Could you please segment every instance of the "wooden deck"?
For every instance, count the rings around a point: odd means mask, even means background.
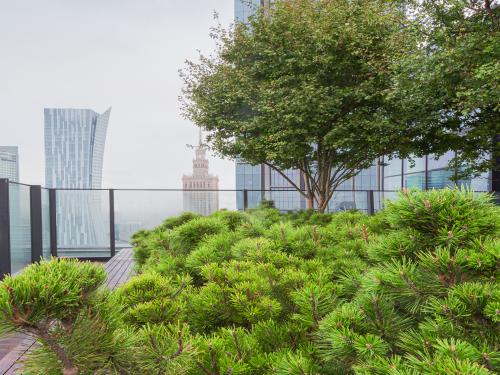
[[[7,375],[22,374],[22,370],[21,359],[36,343],[34,339],[27,335],[16,333],[8,335],[0,340],[0,375]],[[108,277],[105,285],[110,289],[115,289],[127,281],[131,277],[133,269],[133,249],[122,249],[118,254],[107,262],[105,266]]]
[[[113,289],[118,287],[127,281],[130,277],[132,273],[134,264],[133,263],[133,249],[122,249],[118,254],[107,262],[105,267],[108,275],[107,284],[108,288]]]

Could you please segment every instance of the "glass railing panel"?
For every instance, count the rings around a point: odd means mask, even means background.
[[[130,237],[139,230],[144,229],[151,229],[162,223],[166,218],[179,215],[183,212],[183,196],[182,191],[142,190],[115,190],[114,195],[115,219],[115,246],[117,251],[123,248],[130,247]]]
[[[105,258],[111,256],[110,247],[110,233],[109,190],[57,190],[56,195],[57,250],[58,256],[63,257],[86,258]]]
[[[282,212],[286,212],[302,210],[306,210],[306,199],[299,191],[295,190],[280,190],[271,190],[268,195],[264,193],[264,197],[273,201],[274,207]]]
[[[375,212],[377,212],[383,209],[387,201],[393,200],[397,199],[398,195],[398,191],[375,191],[374,194],[374,202]]]
[[[50,259],[51,255],[51,248],[50,217],[49,194],[49,189],[41,189],[41,201],[42,223],[42,254],[45,259]]]
[[[239,199],[243,197],[242,193],[233,190],[227,191],[222,190],[216,191],[200,190],[196,191],[168,190],[115,190],[114,195],[115,217],[115,244],[117,252],[123,248],[130,247],[130,237],[140,229],[151,229],[159,225],[168,218],[180,215],[184,212],[191,212],[206,216],[220,209],[236,210],[240,204]]]
[[[19,272],[22,268],[31,263],[31,229],[30,206],[30,187],[14,183],[9,183],[9,203],[10,225],[11,264],[11,274]]]
[[[333,194],[328,206],[328,212],[338,212],[358,209],[356,198],[356,194],[352,191],[337,191],[333,193]],[[366,200],[366,195],[365,198]]]

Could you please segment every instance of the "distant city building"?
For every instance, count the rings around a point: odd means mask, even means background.
[[[45,127],[46,186],[50,188],[102,188],[102,181],[103,157],[108,124],[111,108],[101,115],[90,109],[52,109],[44,109]]]
[[[18,182],[19,180],[19,161],[18,146],[0,146],[0,178],[6,178],[11,181]]]
[[[383,190],[397,190],[403,188],[436,189],[455,186],[452,180],[454,172],[449,166],[450,161],[454,158],[455,153],[450,151],[438,158],[430,155],[415,159],[413,167],[409,160],[394,159],[385,162],[387,164],[383,169]],[[458,181],[458,185],[465,185],[475,191],[490,191],[494,190],[492,183],[492,171],[488,171],[475,178],[471,178]]]
[[[262,6],[268,6],[271,0],[235,0],[234,4],[235,14],[235,21],[240,22],[247,22],[250,17]]]
[[[102,179],[103,157],[108,124],[111,108],[102,114],[89,109],[69,109],[51,108],[44,110],[45,130],[45,140],[46,184],[47,188],[72,189],[98,189],[102,187]],[[72,190],[58,192],[56,201],[57,205],[58,246],[62,249],[101,248],[105,245],[109,246],[106,209],[107,199],[103,199],[102,191]]]
[[[270,169],[263,165],[257,165],[253,166],[242,160],[236,160],[236,189],[238,190],[236,199],[237,209],[244,210],[244,198],[242,190],[247,190],[247,199],[248,208],[256,208],[264,198],[270,199],[270,196],[266,196],[263,190],[269,187],[270,173]],[[264,0],[235,0],[234,5],[234,16],[235,22],[246,22],[261,6],[265,5]]]
[[[183,187],[183,207],[184,211],[188,211],[204,215],[208,215],[219,209],[218,177],[209,173],[209,162],[206,156],[206,149],[202,143],[202,138],[200,133],[199,145],[195,147],[195,158],[193,161],[193,171],[192,175],[184,175],[182,179]]]
[[[31,246],[29,210],[29,187],[16,184],[9,184],[9,210],[11,227],[10,238],[11,248],[16,250],[11,252],[11,270],[13,274],[18,271],[31,261]],[[0,146],[0,178],[5,178],[12,182],[19,182],[19,159],[17,146]]]

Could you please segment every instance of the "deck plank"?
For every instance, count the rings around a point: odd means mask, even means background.
[[[36,343],[34,339],[26,335],[19,333],[8,334],[5,338],[0,338],[0,375],[13,375],[22,373],[22,360],[24,356]],[[111,289],[115,289],[127,281],[131,276],[133,272],[133,249],[122,249],[112,258],[105,264],[105,268],[108,275],[105,286]]]

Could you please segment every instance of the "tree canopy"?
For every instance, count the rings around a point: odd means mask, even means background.
[[[500,72],[499,5],[490,0],[401,0],[397,1],[295,0],[279,0],[261,10],[246,24],[240,23],[227,30],[219,27],[211,34],[219,46],[214,57],[201,56],[200,62],[189,62],[184,72],[184,113],[192,121],[209,132],[208,140],[213,150],[223,157],[240,158],[252,164],[266,164],[279,172],[291,185],[300,190],[298,184],[287,177],[285,171],[291,167],[302,172],[308,206],[324,210],[336,188],[384,155],[407,157],[429,155],[439,156],[449,151],[455,151],[457,156],[452,162],[456,178],[469,177],[494,166],[499,154],[498,136],[500,132],[498,76]]]
[[[407,54],[400,62],[400,69],[394,91],[395,99],[400,101],[401,114],[413,132],[410,146],[415,153],[421,156],[431,153],[440,155],[450,150],[457,151],[457,159],[451,164],[463,167],[463,172],[469,176],[495,166],[499,151],[499,144],[493,140],[500,132],[500,92],[498,82],[500,75],[500,42],[499,35],[500,9],[498,1],[484,0],[430,0],[416,1],[404,1],[408,15],[412,20],[412,28],[415,39],[414,50]]]
[[[189,62],[184,73],[184,113],[189,119],[209,132],[208,140],[213,150],[224,157],[239,158],[253,164],[265,163],[281,173],[295,188],[300,188],[283,173],[290,168],[300,169],[304,177],[308,205],[324,211],[336,187],[369,166],[380,156],[393,153],[405,138],[406,128],[393,118],[397,111],[391,98],[396,64],[410,47],[406,45],[414,40],[407,35],[404,12],[398,4],[385,1],[306,0],[276,1],[270,8],[261,10],[246,24],[238,24],[232,29],[216,28],[212,34],[218,45],[217,54],[211,57],[201,56],[200,62]]]

